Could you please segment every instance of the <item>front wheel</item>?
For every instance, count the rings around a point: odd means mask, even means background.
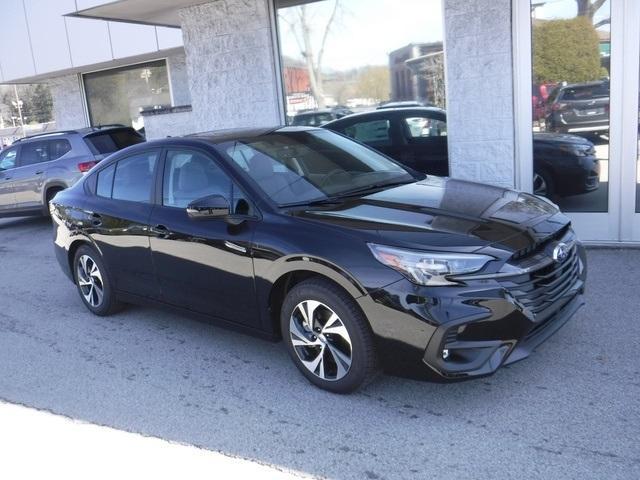
[[[286,297],[282,307],[281,326],[286,347],[293,361],[304,376],[313,384],[323,389],[336,393],[348,393],[357,389],[372,378],[376,371],[376,359],[373,336],[368,322],[353,299],[335,284],[323,279],[310,279],[295,286]]]
[[[75,282],[82,300],[86,307],[93,313],[100,316],[107,316],[119,310],[122,304],[116,298],[111,285],[111,280],[100,255],[95,249],[86,245],[79,247],[74,257],[74,274]]]

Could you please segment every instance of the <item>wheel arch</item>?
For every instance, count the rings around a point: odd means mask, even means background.
[[[69,244],[67,255],[67,260],[68,264],[72,277],[76,278],[75,277],[73,262],[77,251],[81,246],[85,245],[95,249],[102,257],[102,252],[99,248],[94,241],[93,241],[88,237],[83,236],[75,239]]]
[[[367,292],[362,285],[346,272],[330,262],[325,261],[320,258],[302,257],[290,257],[284,263],[284,267],[278,270],[269,281],[270,288],[266,297],[266,309],[268,313],[267,319],[271,330],[277,337],[281,337],[280,322],[281,306],[288,292],[298,284],[311,278],[322,278],[336,285],[344,291],[355,300],[367,294]]]

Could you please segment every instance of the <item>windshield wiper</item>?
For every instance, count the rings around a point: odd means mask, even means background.
[[[328,197],[321,199],[316,199],[305,201],[284,204],[278,205],[282,208],[300,207],[305,206],[310,206],[328,204],[332,204],[340,202],[340,197],[337,196],[333,197]]]
[[[361,188],[348,191],[341,194],[338,196],[341,198],[356,196],[359,196],[366,193],[378,191],[386,187],[392,187],[410,184],[414,181],[397,181],[395,182],[383,182],[371,184]]]

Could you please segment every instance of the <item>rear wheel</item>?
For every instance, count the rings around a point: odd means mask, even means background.
[[[84,245],[79,247],[74,257],[74,276],[77,288],[83,302],[88,309],[93,313],[100,316],[106,316],[114,313],[121,308],[121,304],[116,298],[111,283],[111,279],[98,252],[94,248]]]
[[[335,284],[323,279],[310,279],[299,284],[290,291],[283,304],[281,316],[281,326],[285,343],[291,357],[300,371],[310,382],[323,389],[338,393],[350,393],[374,377],[376,369],[376,359],[373,336],[368,322],[353,299]]]

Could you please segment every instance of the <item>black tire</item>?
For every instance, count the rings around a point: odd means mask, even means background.
[[[55,187],[50,189],[50,190],[46,192],[45,203],[43,210],[43,215],[47,217],[51,217],[51,211],[50,213],[49,205],[50,201],[54,198],[56,194],[63,190],[63,188],[57,188]]]
[[[556,197],[556,192],[555,183],[552,176],[545,170],[534,171],[534,193],[537,195],[541,195],[546,197],[553,201]],[[544,182],[546,193],[542,193],[538,188],[537,184],[539,181]]]
[[[87,245],[83,245],[78,248],[75,254],[73,262],[73,272],[75,283],[81,298],[86,307],[93,313],[99,316],[108,316],[117,312],[122,308],[122,303],[117,300],[112,285],[112,279],[99,253],[93,248]],[[99,279],[93,275],[93,280],[85,275],[85,279],[95,282],[93,291],[88,285],[81,285],[81,263],[83,258],[87,258],[97,267],[99,274]],[[99,302],[93,302],[101,296],[96,293],[100,283],[102,294]],[[91,298],[91,302],[87,297],[87,294]]]
[[[281,326],[284,342],[291,358],[303,375],[312,383],[320,388],[336,393],[344,394],[352,392],[371,381],[377,372],[376,354],[373,334],[366,318],[354,300],[336,284],[321,278],[312,278],[297,285],[287,294],[281,309]],[[326,371],[330,372],[332,364],[337,367],[335,351],[336,343],[343,341],[343,336],[327,333],[325,338],[320,332],[316,338],[311,331],[306,331],[317,343],[322,336],[325,347],[298,347],[294,347],[291,333],[294,310],[298,312],[298,306],[309,300],[321,303],[317,315],[336,313],[338,320],[348,333],[351,347],[342,351],[350,351],[351,363],[345,374],[339,378],[337,372],[334,379],[324,379],[306,367],[299,355],[317,348],[327,352],[326,361],[321,360],[322,365],[327,365]],[[322,319],[317,322],[319,332]],[[330,349],[329,342],[335,349]],[[330,322],[325,321],[325,327]]]

